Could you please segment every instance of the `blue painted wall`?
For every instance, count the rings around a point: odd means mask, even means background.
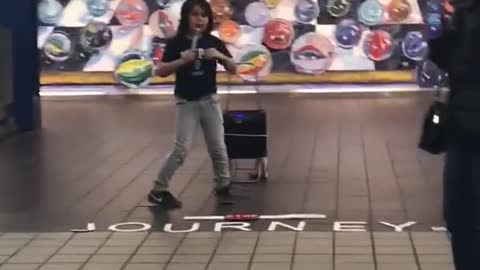
[[[37,0],[18,0],[10,1],[2,0],[2,14],[0,17],[0,25],[10,28],[12,32],[13,42],[13,83],[14,95],[13,114],[18,128],[22,131],[30,131],[40,126],[39,82],[39,71],[37,41],[37,13],[36,8],[37,4]]]

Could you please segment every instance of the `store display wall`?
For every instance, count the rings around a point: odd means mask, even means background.
[[[235,81],[250,80],[257,71],[264,83],[323,83],[416,82],[422,85],[431,85],[438,76],[416,76],[426,72],[431,75],[439,72],[424,60],[427,52],[426,39],[441,33],[440,21],[443,11],[443,4],[437,0],[234,0],[210,0],[217,22],[214,34],[224,40],[237,61],[250,63],[239,67],[239,78]],[[173,78],[151,78],[152,67],[161,57],[166,40],[175,33],[181,6],[185,0],[40,0],[38,7],[39,28],[38,35],[38,48],[41,53],[42,84],[117,84],[132,88],[172,82]],[[225,78],[219,68],[219,80],[224,82]]]

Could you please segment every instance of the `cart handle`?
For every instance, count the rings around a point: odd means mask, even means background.
[[[256,93],[259,96],[256,100],[258,110],[262,108],[262,104],[260,95],[259,86],[259,77],[258,72],[255,72],[255,81],[254,86]],[[226,110],[229,110],[230,102],[230,96],[232,81],[232,74],[228,73],[227,78],[228,78],[227,89],[227,91]],[[236,65],[247,65],[251,66],[256,67],[255,65],[249,62],[236,62]]]

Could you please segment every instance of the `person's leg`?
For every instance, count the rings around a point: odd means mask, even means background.
[[[472,235],[473,231],[472,218],[472,205],[473,201],[471,196],[472,192],[471,180],[472,178],[472,162],[470,153],[466,146],[453,145],[448,148],[445,170],[444,199],[445,218],[448,229],[451,235],[451,244],[456,270],[472,270],[471,263],[473,254],[472,247]]]
[[[472,170],[473,170],[471,179],[472,183],[472,205],[473,225],[473,235],[471,236],[473,243],[471,253],[475,252],[475,255],[472,255],[472,264],[471,269],[480,269],[480,146],[478,143],[472,150],[474,151],[473,155],[473,159]]]
[[[154,187],[149,197],[150,201],[158,203],[162,202],[162,195],[169,194],[164,192],[168,190],[170,180],[176,171],[183,163],[187,155],[187,152],[190,146],[199,118],[199,107],[197,102],[189,102],[178,100],[176,107],[176,135],[174,148],[166,157],[162,163],[162,165],[158,175],[154,182]]]
[[[214,179],[216,183],[216,191],[220,193],[224,192],[228,192],[231,184],[227,151],[224,138],[223,116],[219,102],[218,96],[214,95],[211,99],[206,99],[201,102],[201,116],[200,121],[204,136],[211,159],[214,175]]]

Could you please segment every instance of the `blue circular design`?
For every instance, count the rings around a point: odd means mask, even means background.
[[[297,4],[295,6],[294,13],[297,20],[302,23],[309,23],[313,20],[314,20],[319,16],[320,10],[319,6],[318,6],[317,2],[316,2],[312,0],[298,0]]]
[[[336,41],[339,47],[346,49],[350,49],[357,45],[361,39],[362,33],[362,26],[354,20],[350,19],[344,19],[336,25],[335,34]]]
[[[359,21],[368,26],[374,26],[382,23],[384,19],[384,8],[378,1],[374,0],[367,0],[367,1],[361,4],[358,10],[358,17]]]
[[[428,52],[428,45],[422,33],[418,31],[408,32],[402,42],[402,51],[405,56],[410,59],[416,61],[420,61],[424,59]]]

